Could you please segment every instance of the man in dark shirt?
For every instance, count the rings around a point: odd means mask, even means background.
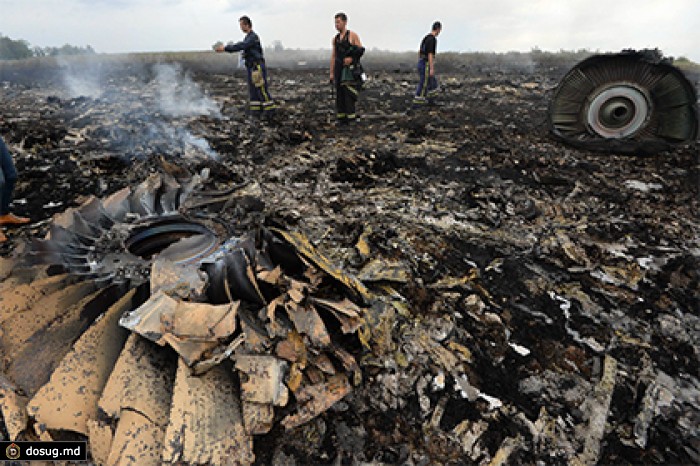
[[[339,13],[334,16],[336,30],[339,32],[332,40],[332,53],[330,65],[330,80],[334,84],[336,92],[336,116],[339,124],[345,124],[356,121],[357,116],[355,106],[359,93],[361,83],[356,75],[355,71],[365,50],[357,33],[347,30],[347,16],[343,13]]]
[[[252,22],[248,16],[244,16],[239,19],[240,28],[246,35],[243,41],[233,44],[224,45],[218,44],[215,48],[215,52],[234,52],[243,51],[243,57],[247,70],[247,79],[250,99],[249,108],[251,114],[255,116],[259,116],[263,114],[267,115],[276,108],[275,102],[270,95],[268,88],[266,67],[263,55],[263,49],[259,37],[252,29]]]
[[[16,216],[10,212],[10,207],[15,184],[18,177],[10,152],[1,137],[0,140],[0,226],[5,225],[19,225],[28,223],[30,219]],[[0,243],[5,242],[7,238],[1,229],[0,232]]]
[[[435,75],[435,70],[434,65],[437,46],[437,37],[440,33],[442,28],[440,21],[436,21],[432,27],[432,31],[424,37],[420,45],[419,58],[417,68],[420,79],[413,102],[414,108],[423,106],[427,104],[431,105],[434,104],[434,99],[437,95],[438,84]]]

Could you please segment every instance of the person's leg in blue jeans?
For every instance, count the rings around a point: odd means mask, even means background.
[[[12,200],[12,194],[17,178],[17,173],[15,167],[8,149],[1,137],[0,138],[0,214],[1,217],[9,213],[10,204]]]
[[[28,223],[30,220],[26,218],[16,216],[10,212],[10,207],[12,200],[12,196],[18,176],[11,156],[7,147],[1,137],[0,140],[0,225],[15,225]]]
[[[417,65],[417,69],[419,76],[419,81],[413,102],[413,108],[417,108],[423,106],[427,103],[426,95],[428,90],[429,66],[427,60],[421,58]]]

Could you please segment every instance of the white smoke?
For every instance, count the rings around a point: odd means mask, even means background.
[[[74,98],[83,96],[93,98],[99,98],[103,91],[99,84],[99,82],[94,80],[87,80],[81,77],[78,77],[74,75],[66,75],[64,78],[64,82],[69,92],[70,97]]]
[[[218,160],[218,154],[211,147],[206,139],[193,135],[188,129],[181,128],[163,127],[161,128],[179,150],[178,151],[184,158],[193,159],[209,158],[214,160]]]
[[[135,59],[123,61],[86,57],[57,57],[61,72],[59,76],[63,89],[70,98],[88,97],[95,100],[81,103],[88,110],[84,113],[94,119],[95,137],[106,140],[110,149],[121,151],[125,158],[159,156],[191,159],[218,159],[218,155],[206,139],[195,134],[187,127],[198,117],[222,118],[219,104],[207,95],[178,64],[157,64],[150,67],[141,64]]]
[[[70,98],[86,97],[97,98],[101,96],[103,92],[103,87],[101,83],[102,77],[102,68],[99,62],[88,57],[67,57],[59,56],[56,61],[62,70],[61,76],[66,92]]]
[[[200,86],[195,83],[187,73],[183,73],[180,65],[158,64],[153,66],[156,74],[155,79],[158,95],[158,104],[161,112],[166,116],[177,117],[209,116],[221,119],[221,111],[218,103],[205,95]]]

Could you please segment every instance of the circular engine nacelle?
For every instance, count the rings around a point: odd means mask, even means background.
[[[628,153],[654,153],[668,148],[674,144],[694,141],[698,135],[698,99],[696,89],[679,69],[671,65],[671,61],[662,57],[658,50],[644,50],[592,56],[581,62],[569,71],[556,89],[549,110],[549,125],[553,134],[564,141],[580,148]]]

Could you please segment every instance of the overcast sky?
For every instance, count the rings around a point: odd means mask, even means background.
[[[341,10],[349,15],[349,28],[357,32],[368,49],[414,50],[435,19],[443,22],[438,51],[528,51],[534,47],[544,50],[581,50],[619,51],[624,48],[660,47],[667,55],[688,57],[700,63],[700,0],[387,0],[360,0],[346,1],[324,0],[153,0],[0,0],[0,33],[15,39],[24,39],[39,46],[90,45],[100,52],[207,50],[217,40],[241,40],[237,19],[244,14],[249,14],[265,45],[279,39],[288,48],[330,48],[334,14]]]

